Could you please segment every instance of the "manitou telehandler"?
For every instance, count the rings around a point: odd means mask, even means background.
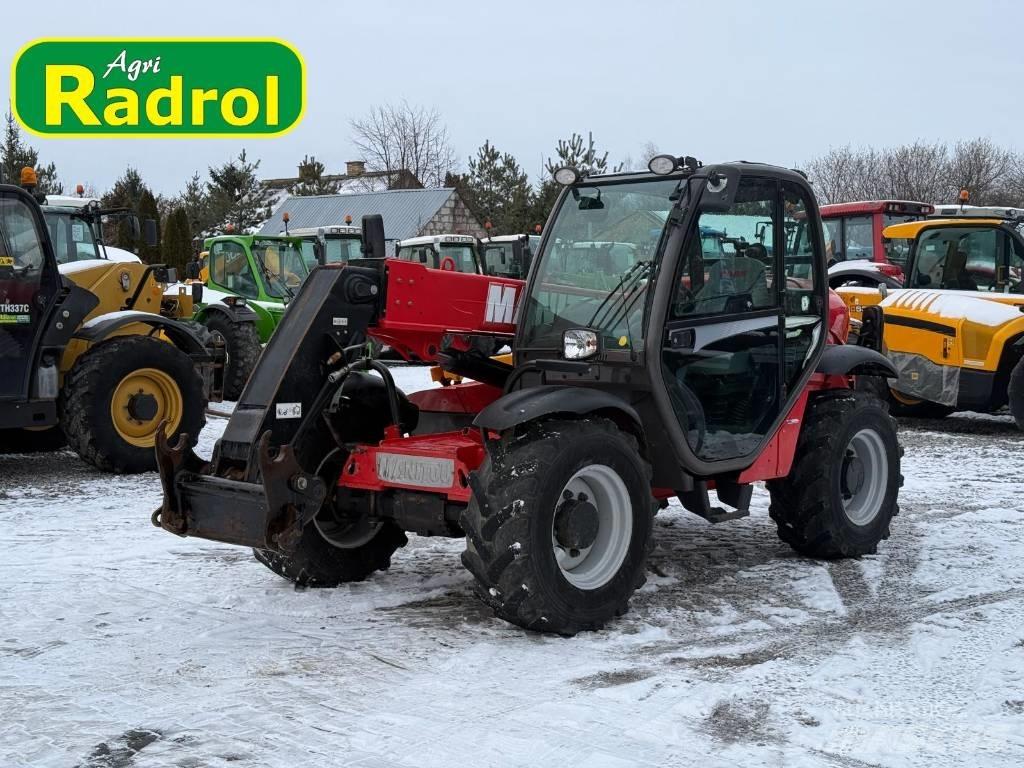
[[[266,567],[302,586],[335,586],[386,569],[407,532],[467,538],[462,561],[475,578],[480,595],[498,616],[526,628],[568,635],[600,626],[626,611],[631,594],[644,582],[655,511],[676,496],[685,508],[713,523],[748,515],[753,483],[766,480],[780,537],[803,555],[832,559],[874,552],[897,511],[901,456],[894,423],[880,399],[850,388],[855,374],[894,375],[890,363],[875,350],[842,344],[847,320],[841,301],[831,324],[819,209],[803,174],[748,162],[703,166],[691,157],[658,156],[647,172],[582,178],[573,168],[559,168],[555,180],[564,185],[527,282],[428,268],[420,263],[372,258],[313,271],[265,351],[208,463],[195,456],[187,440],[157,445],[164,500],[152,521],[173,533],[253,547]],[[406,395],[397,388],[386,366],[358,355],[362,333],[472,380]],[[700,243],[703,220],[725,213],[766,227],[765,238],[707,258]],[[802,278],[786,278],[788,253],[786,220],[796,214],[813,221],[813,262]],[[571,243],[631,242],[630,261],[595,258],[582,275],[567,272],[560,260],[573,258]],[[477,334],[512,340],[512,365],[471,351]],[[383,254],[383,228],[378,216],[362,220],[368,254]],[[601,271],[615,280],[589,279]]]

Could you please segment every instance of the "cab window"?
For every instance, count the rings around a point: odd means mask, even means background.
[[[259,287],[243,246],[236,242],[215,242],[209,254],[210,281],[230,291],[244,297],[254,299],[259,297]]]
[[[697,223],[699,235],[689,238],[689,250],[684,259],[683,271],[672,307],[673,318],[711,314],[729,314],[753,311],[776,306],[776,296],[772,284],[772,263],[777,203],[776,185],[773,180],[744,179],[731,210],[724,213],[702,212]]]
[[[869,215],[863,216],[850,216],[844,218],[844,242],[840,260],[872,260],[874,250],[873,217]]]
[[[912,287],[925,287],[969,291],[1001,291],[1000,278],[1003,271],[998,268],[1005,264],[1009,241],[1008,234],[995,227],[943,227],[924,231],[918,238],[917,251],[911,283]]]

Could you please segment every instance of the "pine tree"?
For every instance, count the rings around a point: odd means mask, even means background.
[[[546,171],[553,176],[554,172],[560,167],[567,166],[575,168],[582,174],[589,175],[594,175],[611,172],[615,173],[622,170],[622,164],[617,165],[609,170],[608,163],[608,151],[600,155],[595,148],[592,132],[588,132],[586,147],[582,136],[574,132],[569,140],[559,140],[556,151],[557,163],[549,157],[546,164]]]
[[[208,186],[209,205],[217,228],[223,229],[231,225],[236,233],[250,232],[271,215],[270,206],[273,192],[261,184],[257,176],[259,161],[249,162],[244,148],[238,157],[218,167],[209,169],[210,179]]]
[[[20,129],[11,112],[7,112],[5,120],[3,141],[0,145],[0,182],[16,185],[20,185],[20,175],[23,167],[33,167],[37,172],[37,191],[46,194],[62,194],[63,186],[57,179],[56,165],[52,162],[44,166],[39,165],[38,152],[22,140]]]
[[[512,155],[508,153],[502,154],[486,140],[484,145],[478,149],[477,156],[469,161],[469,173],[460,178],[462,194],[467,205],[477,217],[492,224],[491,233],[496,234],[512,234],[524,232],[529,228],[529,210],[532,203],[532,191],[526,174]]]
[[[102,205],[106,208],[126,208],[139,215],[140,219],[148,217],[141,213],[140,206],[144,194],[152,195],[137,169],[128,166],[123,174],[115,181],[113,186],[101,198]],[[123,217],[117,217],[104,226],[104,239],[110,244],[140,254],[144,240],[134,238],[127,219]]]
[[[338,192],[339,185],[336,180],[329,181],[324,179],[325,168],[324,164],[316,160],[315,156],[305,156],[303,160],[298,166],[299,174],[299,182],[288,189],[291,194],[300,196],[334,194]]]
[[[208,191],[198,172],[192,175],[181,193],[171,200],[172,209],[179,208],[184,209],[190,232],[195,235],[204,235],[212,232],[215,222],[211,209]]]
[[[164,229],[162,241],[164,262],[178,271],[179,280],[184,278],[186,265],[192,256],[192,234],[188,215],[185,208],[177,205],[168,216]]]

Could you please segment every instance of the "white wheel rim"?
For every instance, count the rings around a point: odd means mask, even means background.
[[[633,513],[629,493],[623,480],[613,469],[604,465],[589,465],[576,472],[559,493],[559,505],[567,491],[577,497],[583,492],[598,511],[598,531],[592,545],[583,549],[571,551],[559,543],[555,533],[555,515],[552,519],[551,539],[555,558],[563,577],[571,584],[581,590],[592,590],[600,588],[612,580],[622,565],[629,550],[633,524]]]
[[[840,476],[840,493],[845,514],[852,523],[859,526],[864,526],[872,522],[879,514],[886,494],[889,471],[886,450],[881,436],[873,429],[861,429],[854,435],[847,446],[840,471],[844,474],[847,463],[850,459],[858,460],[863,470],[863,480],[856,489],[845,487],[845,478]]]

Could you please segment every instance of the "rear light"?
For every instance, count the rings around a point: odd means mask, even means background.
[[[903,273],[902,269],[897,265],[885,263],[880,263],[878,267],[879,271],[886,275],[896,277],[902,275]]]

